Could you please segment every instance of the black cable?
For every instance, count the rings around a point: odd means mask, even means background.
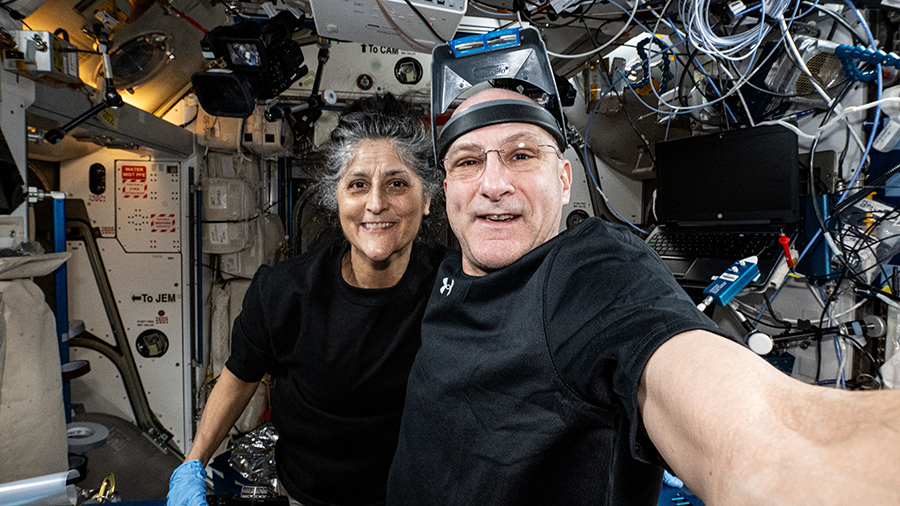
[[[877,178],[868,185],[862,187],[855,193],[849,196],[835,208],[835,214],[839,213],[865,198],[873,188],[871,187],[882,187],[890,178],[892,176],[900,171],[900,164],[898,164]]]
[[[683,63],[683,70],[678,82],[678,98],[679,102],[682,107],[688,107],[688,104],[684,95],[684,80],[686,75],[689,75],[693,86],[692,89],[696,89],[699,91],[700,87],[692,75],[694,73],[687,71],[692,62],[695,62],[693,66],[703,67],[696,62],[696,56],[699,52],[699,48],[696,48],[689,53],[687,62]],[[704,120],[695,115],[695,111],[691,110],[688,114],[692,120],[704,125],[707,125],[717,127],[724,127],[722,123],[716,123]]]
[[[846,245],[848,240],[856,240],[854,246],[846,249],[846,252],[857,265],[860,260],[860,253],[864,248],[870,250],[875,261],[873,265],[860,271],[851,271],[848,264],[847,269],[856,284],[862,287],[871,286],[863,281],[862,275],[875,268],[881,268],[883,276],[887,278],[887,274],[884,270],[883,261],[878,259],[877,251],[873,248],[896,236],[889,236],[878,239],[870,240],[872,233],[886,220],[898,213],[898,209],[893,209],[883,214],[873,221],[873,223],[864,230],[860,231],[858,227],[844,227],[842,218],[845,212],[852,208],[849,206],[843,206],[835,211],[830,219],[836,220],[838,230],[842,231],[841,242]],[[882,186],[873,184],[866,187],[868,190],[880,188]],[[885,172],[886,177],[879,178],[879,182],[884,182],[891,176]],[[867,195],[868,191],[860,191],[852,196]],[[894,257],[892,252],[889,257]],[[849,237],[852,233],[852,238]]]
[[[814,381],[817,385],[820,380],[821,372],[822,347],[822,339],[818,339],[816,342],[816,369]]]
[[[623,98],[616,88],[613,87],[613,92],[622,106],[622,110],[631,128],[646,150],[652,161],[655,167],[656,162],[653,150],[646,138],[641,134],[628,111]],[[626,87],[634,93],[636,92],[629,87]]]
[[[416,14],[429,30],[436,38],[438,42],[447,42],[444,38],[436,32],[425,16],[412,4],[410,0],[404,0],[411,10]]]
[[[849,135],[849,130],[850,126],[845,126],[848,131],[848,135],[845,136],[845,142],[838,161],[838,167],[842,167],[846,157],[849,152],[851,135]]]
[[[287,197],[283,197],[274,202],[264,209],[262,211],[263,214],[267,212],[273,207],[277,205],[283,201]]]
[[[8,12],[11,19],[19,21],[29,30],[33,30],[24,20],[26,16],[15,10],[9,7],[8,8],[8,4],[13,2],[0,3],[0,7]]]
[[[785,330],[790,331],[792,327],[790,323],[781,319],[774,310],[769,299],[769,297],[763,296],[768,312],[777,323],[785,328]]]
[[[810,150],[810,158],[808,166],[809,178],[809,195],[816,221],[823,235],[823,239],[826,243],[826,247],[831,247],[827,240],[830,234],[816,200],[816,180],[814,172],[815,164],[814,165],[815,151],[820,138],[816,137]],[[826,123],[839,102],[850,89],[852,83],[848,83],[832,101],[831,106],[823,117],[820,127]],[[842,253],[836,252],[834,256],[840,262],[849,270],[849,266],[847,265]]]
[[[801,2],[804,4],[811,6],[821,13],[833,18],[836,22],[842,25],[850,34],[856,43],[867,45],[868,43],[862,36],[858,34],[850,24],[840,15],[826,8],[821,7],[820,5],[807,2]]]
[[[588,37],[591,42],[595,50],[597,48],[596,43],[594,39],[594,36],[591,31],[585,20],[583,15],[578,17],[587,32]],[[592,0],[591,4],[585,11],[593,7],[596,0]]]
[[[877,239],[872,240],[869,234],[876,229],[893,214],[899,211],[895,209],[877,218],[865,231],[858,232],[861,237],[855,237],[859,246],[850,249],[848,253],[853,254],[858,260],[860,251],[865,248],[870,250],[875,261],[874,265],[860,271],[853,273],[857,276],[860,276],[875,268],[881,268],[883,276],[887,279],[889,277],[882,264],[884,261],[878,259],[877,253],[874,248],[888,240],[900,237],[900,234],[895,234]],[[889,260],[896,254],[892,251],[886,260]]]
[[[752,314],[740,309],[728,306],[733,310],[742,315],[750,321],[755,322],[756,326],[760,325],[774,329],[777,329],[784,325],[782,325],[777,322],[767,320],[769,319],[764,320],[757,314]],[[788,323],[790,326],[790,322],[785,322]]]
[[[196,121],[199,115],[199,105],[198,108],[197,112],[193,118],[185,123],[181,125],[178,125],[182,128],[184,128]]]

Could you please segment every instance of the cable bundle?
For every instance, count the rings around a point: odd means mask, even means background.
[[[718,35],[710,23],[710,14],[711,0],[685,0],[681,7],[681,17],[689,44],[703,53],[713,57],[731,61],[738,61],[743,60],[754,54],[759,45],[771,29],[768,23],[768,19],[782,17],[789,4],[790,0],[775,0],[761,2],[758,24],[744,31],[730,35]],[[739,16],[746,14],[749,10],[737,14]]]

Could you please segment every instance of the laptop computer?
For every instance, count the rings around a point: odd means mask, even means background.
[[[752,285],[763,287],[784,257],[778,238],[782,232],[792,238],[799,220],[799,187],[798,144],[796,135],[786,128],[776,125],[730,131],[657,143],[655,152],[657,189],[655,212],[659,225],[647,238],[647,243],[654,248],[682,286],[705,287],[735,261],[756,254],[761,275]]]

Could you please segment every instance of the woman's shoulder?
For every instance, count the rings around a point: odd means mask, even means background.
[[[314,249],[284,260],[272,266],[263,265],[258,272],[258,276],[267,278],[270,280],[295,281],[328,272],[331,265],[337,265],[340,256],[344,254],[347,246],[343,241],[338,240],[318,247]]]

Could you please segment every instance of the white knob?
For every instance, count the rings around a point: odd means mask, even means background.
[[[755,332],[750,335],[747,341],[747,345],[751,350],[759,355],[766,355],[772,351],[774,344],[771,337],[761,332]]]

